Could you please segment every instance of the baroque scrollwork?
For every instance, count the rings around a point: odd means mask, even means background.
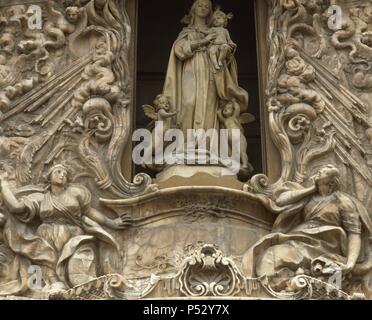
[[[275,291],[268,282],[267,278],[247,278],[242,274],[232,258],[224,255],[218,246],[204,243],[199,241],[193,244],[187,245],[179,258],[179,273],[158,275],[153,274],[149,277],[138,279],[129,279],[117,274],[113,274],[97,278],[86,283],[66,291],[49,294],[49,299],[70,299],[79,300],[86,299],[90,300],[97,299],[134,299],[151,298],[160,295],[168,297],[180,297],[197,298],[208,297],[212,298],[253,297],[299,300],[304,299],[337,299],[341,300],[362,299],[361,295],[356,294],[352,296],[323,281],[304,275],[294,277],[291,282],[291,287],[296,288],[296,292]]]
[[[215,246],[209,245],[204,245],[195,250],[191,250],[190,257],[184,262],[183,271],[179,278],[180,286],[181,286],[180,290],[187,296],[199,297],[204,296],[234,296],[240,289],[240,280],[237,276],[238,272],[234,269],[235,265],[231,260],[223,256],[222,252]]]
[[[121,0],[87,1],[49,1],[39,4],[43,17],[40,29],[31,30],[29,26],[30,13],[27,6],[7,4],[0,7],[0,102],[1,209],[1,268],[0,295],[30,294],[27,286],[28,266],[33,265],[41,266],[44,291],[69,288],[103,274],[111,273],[119,267],[110,268],[110,264],[118,263],[124,254],[113,234],[117,229],[129,225],[129,218],[118,218],[111,212],[101,213],[99,199],[101,195],[110,198],[125,198],[144,193],[152,180],[145,174],[136,175],[133,183],[124,178],[122,164],[123,151],[130,137],[131,125],[131,76],[128,62],[131,33],[130,21],[126,11],[126,2]],[[84,269],[79,263],[85,259],[90,267]],[[73,256],[86,257],[79,262]],[[110,259],[104,258],[113,250]],[[60,170],[63,177],[55,177]],[[91,235],[99,229],[98,236]],[[27,245],[26,238],[32,241]],[[52,235],[55,230],[58,237]],[[66,182],[67,171],[69,178]]]
[[[40,183],[40,179],[32,173],[32,169],[47,170],[33,159],[44,153],[48,153],[52,144],[61,144],[68,134],[72,147],[91,176],[95,178],[99,189],[105,190],[113,197],[124,197],[145,191],[150,182],[150,178],[142,174],[135,178],[134,184],[130,183],[123,177],[121,165],[122,153],[129,136],[131,87],[128,63],[128,51],[130,35],[129,21],[124,9],[124,1],[110,1],[98,2],[92,1],[78,2],[65,2],[63,6],[52,1],[43,2],[42,9],[46,14],[46,20],[41,30],[30,31],[27,24],[28,15],[26,6],[22,5],[3,7],[2,14],[1,48],[0,52],[1,70],[0,86],[1,122],[4,127],[11,121],[22,121],[29,126],[33,133],[28,135],[29,139],[17,156],[17,175],[20,184]],[[56,157],[48,162],[59,161],[66,148],[56,151]]]
[[[151,185],[151,178],[145,174],[135,175],[133,183],[123,176],[122,160],[133,129],[132,78],[129,57],[132,32],[125,0],[48,0],[40,4],[43,14],[42,29],[30,30],[28,26],[29,13],[26,5],[7,5],[0,8],[0,296],[18,295],[58,299],[132,299],[170,297],[241,297],[287,299],[372,299],[372,218],[372,76],[371,71],[372,41],[372,8],[370,0],[268,0],[268,56],[265,108],[268,131],[281,159],[280,173],[274,181],[264,174],[255,175],[243,185],[235,176],[246,179],[252,170],[247,154],[248,144],[242,127],[255,119],[248,113],[248,93],[239,86],[235,54],[237,48],[228,29],[233,16],[208,0],[194,0],[189,12],[182,21],[185,25],[172,47],[163,91],[155,98],[154,106],[143,105],[145,115],[152,120],[164,122],[161,130],[153,130],[150,158],[172,144],[156,145],[168,129],[177,129],[186,136],[188,129],[226,129],[229,153],[233,148],[233,130],[240,132],[240,172],[229,179],[221,179],[222,186],[209,185],[227,164],[185,166],[176,164],[145,167],[160,171],[158,185]],[[204,186],[194,186],[168,176],[187,168],[193,181],[207,176]],[[39,287],[29,287],[29,270],[41,271]],[[335,19],[330,6],[340,8],[340,15]],[[211,157],[207,144],[201,153]]]
[[[244,268],[252,276],[269,275],[271,287],[289,292],[300,292],[301,288],[292,283],[309,283],[311,278],[327,282],[338,270],[342,289],[349,294],[361,294],[369,298],[370,230],[371,172],[369,163],[370,108],[368,88],[371,53],[369,45],[370,1],[300,1],[274,1],[269,1],[269,37],[270,59],[268,69],[267,102],[268,122],[272,139],[279,151],[282,161],[280,179],[271,182],[265,175],[256,175],[245,185],[245,190],[255,194],[268,209],[278,215],[271,234],[267,236],[271,244],[265,247],[265,240],[259,241],[245,256]],[[320,252],[314,252],[308,257],[303,249],[311,244],[304,240],[308,235],[310,242],[322,241],[325,229],[339,226],[349,238],[345,243],[349,254],[355,253],[355,260],[334,248]],[[336,29],[332,24],[332,5],[340,9],[339,25]],[[271,272],[254,265],[258,256],[260,264],[272,263],[279,269]],[[288,264],[283,262],[292,255],[287,252],[293,249],[293,254],[306,259]],[[357,233],[347,228],[351,225],[344,219],[351,219],[352,215],[360,229]],[[338,222],[327,221],[326,216],[333,211],[339,215]],[[296,224],[282,230],[286,217],[297,211],[288,222]],[[323,191],[327,183],[331,189],[327,196]],[[338,257],[346,260],[341,263]],[[305,238],[294,240],[297,236]],[[286,257],[280,256],[285,251]]]

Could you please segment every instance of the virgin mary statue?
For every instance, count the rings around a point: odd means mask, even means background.
[[[170,100],[172,106],[177,113],[177,125],[186,135],[187,129],[219,129],[217,111],[222,101],[234,100],[239,104],[241,113],[248,111],[248,93],[238,85],[236,61],[233,57],[235,45],[231,44],[231,48],[224,66],[221,70],[216,70],[210,59],[208,49],[213,43],[217,36],[212,28],[213,8],[210,0],[196,0],[187,16],[182,20],[187,26],[181,31],[172,48],[163,92]]]

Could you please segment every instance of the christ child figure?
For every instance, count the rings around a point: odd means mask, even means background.
[[[229,20],[233,18],[233,14],[231,13],[227,14],[220,10],[220,8],[217,8],[213,15],[212,26],[208,33],[217,35],[215,39],[212,43],[209,48],[209,55],[212,62],[216,70],[220,70],[230,53],[237,47],[235,43],[231,40],[229,32],[226,28]]]

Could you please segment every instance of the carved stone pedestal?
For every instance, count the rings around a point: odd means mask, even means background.
[[[157,175],[157,179],[155,181],[159,189],[167,189],[177,187],[189,187],[200,186],[209,187],[213,186],[218,187],[223,187],[228,189],[243,190],[244,184],[237,179],[236,175],[230,174],[226,175],[227,170],[228,169],[216,166],[212,167],[204,166],[173,166],[175,167],[170,167]]]
[[[228,177],[236,179],[236,174],[226,168],[219,166],[209,166],[193,165],[195,166],[189,165],[174,165],[176,166],[171,166],[165,169],[156,176],[156,182],[161,183],[168,180],[176,177],[179,178],[189,178],[188,181],[192,178],[198,182],[196,185],[200,184],[200,179],[196,180],[196,175],[199,176],[202,174],[209,175],[214,178],[222,178]],[[214,183],[210,185],[215,185]],[[220,180],[216,179],[214,180]]]

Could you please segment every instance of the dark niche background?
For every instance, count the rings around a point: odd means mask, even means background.
[[[192,6],[193,0],[138,0],[137,66],[136,97],[135,108],[136,128],[145,128],[150,121],[144,114],[141,106],[145,104],[152,104],[156,95],[162,92],[165,77],[171,48],[183,26],[180,21]],[[249,92],[249,112],[255,115],[257,121],[245,126],[245,133],[248,144],[248,153],[250,161],[255,169],[255,173],[262,173],[262,165],[259,98],[256,40],[254,9],[254,0],[219,0],[212,3],[221,5],[222,11],[227,13],[232,12],[234,17],[229,23],[228,27],[232,39],[238,46],[235,56],[237,61],[239,74],[239,85]],[[136,172],[147,172],[142,167],[136,166]]]

